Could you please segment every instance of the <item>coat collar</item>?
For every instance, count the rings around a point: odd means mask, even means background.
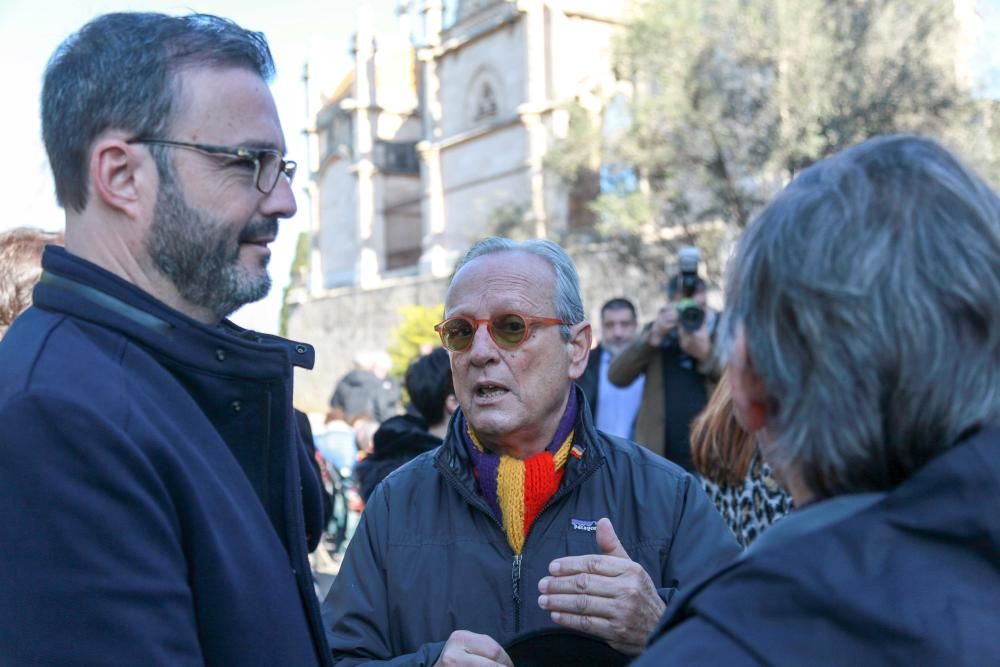
[[[142,345],[181,364],[202,369],[216,368],[223,374],[233,373],[248,379],[264,380],[289,374],[289,364],[312,369],[316,353],[311,345],[246,330],[226,319],[217,326],[205,325],[167,306],[139,288],[91,262],[71,254],[61,247],[47,246],[42,259],[43,273],[33,295],[34,305],[44,310],[69,315],[124,334]]]

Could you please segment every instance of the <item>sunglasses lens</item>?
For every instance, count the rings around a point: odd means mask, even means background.
[[[524,341],[527,331],[527,326],[525,321],[521,316],[514,314],[500,315],[492,321],[492,330],[494,338],[498,344],[508,347],[513,347],[518,345]]]
[[[470,344],[474,336],[474,325],[467,320],[455,318],[447,321],[441,326],[440,333],[443,346],[452,351],[460,351],[466,349]]]

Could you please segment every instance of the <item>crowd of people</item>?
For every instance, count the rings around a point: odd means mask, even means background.
[[[460,260],[448,286],[437,346],[411,361],[403,379],[407,404],[385,364],[362,358],[334,390],[326,425],[350,433],[361,518],[329,590],[318,586],[309,563],[332,513],[308,418],[294,409],[293,367],[309,368],[323,348],[241,329],[227,315],[269,291],[268,244],[296,208],[282,130],[267,83],[275,69],[265,37],[216,16],[115,13],[97,17],[61,45],[46,68],[42,99],[43,133],[67,227],[57,235],[24,227],[0,234],[0,652],[1,664],[500,665],[880,664],[981,665],[1000,661],[1000,522],[995,511],[1000,474],[1000,197],[978,176],[932,139],[911,135],[877,136],[805,168],[747,227],[729,263],[722,312],[710,310],[696,248],[682,248],[660,312],[643,328],[635,305],[623,296],[602,304],[598,344],[570,255],[552,240],[481,239]]]

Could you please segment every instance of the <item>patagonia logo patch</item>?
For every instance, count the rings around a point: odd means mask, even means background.
[[[584,453],[584,449],[578,445],[574,444],[570,451],[571,455],[578,459],[582,459]]]
[[[589,520],[571,519],[571,527],[575,530],[590,532],[596,532],[598,522],[595,520]]]

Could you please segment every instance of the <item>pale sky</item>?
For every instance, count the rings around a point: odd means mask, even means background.
[[[42,141],[39,118],[39,100],[43,70],[51,54],[62,41],[95,16],[112,11],[158,11],[171,14],[198,12],[217,14],[233,19],[243,27],[266,33],[278,70],[272,85],[291,158],[299,161],[300,167],[294,186],[299,207],[296,217],[282,222],[270,265],[274,285],[268,298],[237,311],[233,319],[243,326],[270,333],[277,333],[281,294],[286,283],[298,232],[308,230],[310,210],[302,188],[308,179],[302,130],[307,125],[305,88],[302,81],[303,63],[310,61],[310,112],[315,112],[321,91],[331,89],[350,66],[349,40],[356,27],[359,0],[199,0],[178,1],[77,0],[0,0],[0,62],[4,63],[4,103],[0,109],[4,137],[4,156],[0,161],[0,190],[5,207],[0,229],[27,225],[52,230],[64,227],[63,211],[55,203],[54,188]],[[392,29],[395,0],[372,0],[377,27]]]

